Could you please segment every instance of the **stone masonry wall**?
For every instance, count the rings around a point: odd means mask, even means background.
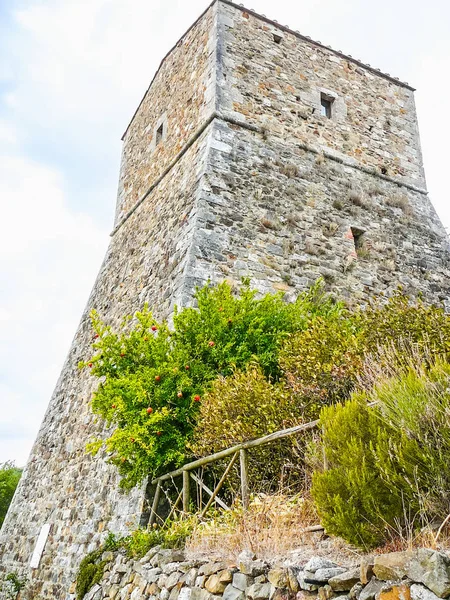
[[[333,51],[312,44],[238,7],[220,2],[220,45],[223,70],[220,77],[222,93],[221,105],[226,114],[239,117],[249,123],[262,126],[293,144],[299,141],[319,147],[325,147],[339,156],[344,156],[366,165],[386,169],[388,174],[412,182],[421,187],[425,185],[416,114],[412,89],[396,83],[359,66],[348,59],[336,55]],[[331,120],[320,115],[320,92],[334,99]],[[278,44],[274,40],[274,33],[282,38]]]
[[[323,276],[329,290],[355,304],[379,293],[391,294],[400,284],[412,297],[422,292],[426,300],[441,303],[450,300],[450,282],[448,238],[426,195],[316,153],[306,151],[291,139],[284,140],[268,132],[258,133],[218,119],[214,123],[206,177],[202,181],[201,201],[193,252],[196,260],[190,272],[198,285],[211,276],[215,282],[225,278],[238,282],[242,276],[250,276],[254,286],[262,292],[284,291],[294,294]]]
[[[162,63],[124,135],[124,139],[116,216],[116,225],[143,196],[151,185],[166,169],[189,140],[213,112],[215,97],[215,62],[216,40],[215,18],[216,6],[209,8],[197,22],[176,45]],[[163,129],[163,139],[157,145],[156,134],[161,125]]]
[[[85,370],[80,371],[77,366],[79,361],[87,358],[91,351],[92,332],[89,321],[89,311],[94,308],[112,325],[117,326],[125,314],[131,314],[148,302],[160,316],[168,316],[175,299],[183,294],[183,274],[189,259],[189,247],[196,217],[197,181],[203,171],[207,137],[205,133],[177,164],[170,174],[123,225],[113,238],[46,414],[0,536],[0,571],[25,573],[31,582],[24,597],[56,600],[66,598],[76,571],[81,557],[98,546],[108,530],[121,534],[138,525],[143,509],[144,491],[139,488],[129,495],[119,491],[119,479],[114,467],[107,465],[104,455],[93,458],[86,454],[86,443],[101,432],[101,423],[96,423],[89,409],[89,401],[96,382]],[[29,570],[28,566],[40,529],[44,523],[52,524],[39,569]]]
[[[269,563],[258,559],[249,551],[243,552],[235,563],[231,563],[188,558],[182,552],[155,547],[140,560],[132,560],[120,553],[105,552],[102,557],[106,565],[103,579],[85,595],[84,600],[330,600],[334,598],[344,600],[436,600],[450,597],[450,560],[448,555],[423,548],[408,552],[396,552],[383,555],[365,556],[351,562],[337,564],[326,556],[313,556],[306,560],[294,555]]]

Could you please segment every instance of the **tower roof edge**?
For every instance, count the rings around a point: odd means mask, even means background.
[[[397,85],[404,87],[414,92],[416,89],[408,83],[401,80],[370,65],[365,63],[362,61],[342,52],[304,35],[299,32],[292,29],[288,26],[282,25],[275,20],[269,18],[251,9],[246,8],[243,4],[237,4],[231,0],[215,0],[218,2],[229,5],[241,11],[249,14],[272,25],[281,30],[292,34],[308,43],[322,48],[340,57],[348,60],[371,72],[392,82]]]
[[[150,83],[146,89],[123,134],[121,140],[123,141],[148,91],[152,85],[161,68],[168,57],[180,42],[197,24],[216,3],[222,3],[233,7],[243,12],[245,12],[263,21],[272,25],[278,29],[292,34],[310,44],[322,48],[335,55],[345,59],[378,76],[388,80],[395,84],[408,89],[414,92],[416,89],[408,83],[403,81],[384,72],[351,56],[304,35],[286,26],[280,24],[276,21],[265,16],[251,9],[246,8],[243,4],[237,4],[231,0],[212,0],[205,9],[169,50],[162,59]]]

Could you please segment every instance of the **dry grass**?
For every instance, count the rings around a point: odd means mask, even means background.
[[[243,511],[242,506],[238,503],[229,511],[217,513],[211,518],[198,526],[187,544],[187,551],[193,555],[204,555],[227,560],[234,560],[243,549],[251,549],[258,557],[270,560],[275,557],[284,555],[297,548],[308,534],[305,529],[319,522],[315,508],[308,494],[289,497],[281,493],[272,495],[261,494],[254,497],[247,512]]]

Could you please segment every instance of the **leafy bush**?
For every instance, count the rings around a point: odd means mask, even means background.
[[[348,397],[354,385],[357,375],[361,369],[363,358],[363,348],[362,327],[348,311],[342,311],[342,313],[316,318],[306,330],[297,333],[286,340],[280,352],[280,365],[285,375],[286,381],[293,394],[301,398],[302,411],[306,420],[316,419],[322,406],[332,404]]]
[[[281,343],[289,334],[305,327],[318,315],[339,313],[341,307],[325,296],[320,283],[299,296],[296,302],[288,305],[281,295],[267,295],[258,300],[246,281],[238,295],[234,295],[230,286],[226,282],[212,288],[207,286],[196,293],[197,308],[187,308],[175,313],[173,331],[166,322],[158,323],[147,309],[135,315],[135,321],[130,323],[131,317],[126,318],[119,333],[114,332],[102,322],[96,313],[92,314],[95,354],[89,361],[81,363],[80,367],[89,368],[101,381],[92,399],[92,410],[114,426],[113,432],[106,440],[98,439],[89,444],[89,450],[95,453],[104,447],[109,454],[109,461],[116,465],[122,477],[122,486],[129,488],[150,474],[154,476],[182,464],[186,458],[186,441],[191,437],[203,396],[213,380],[220,376],[225,377],[254,360],[259,365],[264,376],[275,380],[279,377],[278,354]]]
[[[22,471],[14,466],[14,463],[10,462],[6,462],[0,466],[0,527],[2,525],[8,509],[21,476]]]
[[[399,289],[387,302],[383,299],[377,298],[355,314],[355,324],[361,329],[364,340],[364,351],[372,353],[377,351],[379,347],[388,345],[403,348],[405,344],[418,349],[423,349],[434,354],[443,355],[450,359],[450,315],[444,312],[444,308],[426,304],[419,299],[413,301]]]
[[[244,371],[237,371],[230,377],[220,377],[213,382],[200,409],[193,440],[190,446],[195,454],[202,456],[214,453],[238,443],[260,437],[272,432],[292,426],[301,422],[303,413],[301,402],[280,382],[273,383],[265,378],[261,368],[257,365],[252,364]],[[252,488],[268,491],[278,488],[281,482],[283,486],[289,485],[295,480],[297,488],[302,462],[298,460],[298,441],[294,438],[287,438],[271,444],[253,448],[249,453],[249,478]],[[239,467],[237,463],[234,470],[228,475],[226,486],[239,489]],[[216,463],[209,466],[209,471],[220,476],[223,471],[222,463]]]
[[[103,547],[98,550],[90,553],[83,558],[80,564],[77,576],[76,587],[76,592],[77,600],[82,600],[87,592],[96,584],[100,582],[103,576],[105,566],[106,562],[100,560],[103,552]]]
[[[25,588],[26,584],[26,579],[18,576],[16,572],[8,572],[4,577],[0,583],[0,587],[1,597],[10,600],[15,600],[19,595],[21,591]]]
[[[273,383],[265,378],[261,368],[257,365],[251,365],[244,371],[236,371],[232,376],[226,377],[219,376],[212,384],[199,411],[194,440],[191,445],[194,453],[201,456],[211,454],[240,442],[256,438],[271,432],[297,424],[301,415],[301,407],[296,405],[294,396],[280,383]]]
[[[388,347],[405,353],[412,348],[450,359],[450,317],[442,308],[426,305],[420,300],[412,301],[399,289],[390,299],[378,298],[367,305],[352,312],[348,310],[329,314],[312,321],[309,327],[287,338],[280,351],[279,361],[286,380],[294,393],[302,396],[305,416],[316,419],[321,407],[348,399],[362,371],[368,355],[377,354],[380,347]]]
[[[415,504],[420,506],[421,520],[427,522],[443,521],[450,512],[450,475],[448,467],[450,463],[450,365],[441,359],[436,360],[434,364],[429,366],[411,359],[399,369],[389,369],[391,375],[386,378],[381,377],[367,397],[378,402],[383,420],[388,428],[401,432],[401,437],[397,444],[390,443],[390,449],[395,455],[394,471],[390,470],[391,464],[384,464],[380,461],[380,470],[385,480],[391,482],[399,488],[414,490]]]
[[[387,539],[392,531],[398,532],[445,519],[450,512],[450,476],[447,471],[450,460],[450,365],[440,360],[429,367],[410,357],[409,363],[378,368],[378,380],[370,391],[354,395],[346,404],[324,408],[321,414],[324,448],[329,470],[314,472],[312,493],[323,522],[329,532],[338,535],[358,546],[371,547]],[[368,400],[377,402],[377,406],[367,407]],[[388,376],[382,374],[387,368]]]
[[[385,437],[389,435],[374,408],[368,408],[365,402],[358,397],[347,402],[344,406],[340,404],[324,408],[321,413],[320,423],[323,429],[323,442],[328,468],[324,471],[316,471],[313,476],[312,495],[317,507],[323,525],[329,533],[342,537],[354,545],[371,547],[383,540],[387,522],[392,522],[402,514],[402,502],[401,495],[392,490],[382,478],[377,465],[375,447],[379,445],[384,446]]]

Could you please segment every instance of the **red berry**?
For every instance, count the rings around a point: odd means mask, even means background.
[[[211,348],[212,347],[215,345],[215,342],[211,340],[211,341],[208,342],[208,344]]]
[[[158,436],[159,436],[163,433],[161,431],[157,431],[156,434]]]
[[[91,361],[89,364],[88,362],[88,366],[91,368],[92,368],[93,364]]]
[[[94,338],[95,339],[99,338],[99,334],[96,334],[93,336]]]
[[[159,375],[156,375],[155,377],[155,381],[159,382],[161,378]]]
[[[125,352],[121,352],[120,356],[123,357],[125,356]]]
[[[200,402],[201,398],[200,395],[195,395],[194,397],[194,401],[196,402]]]
[[[185,367],[186,370],[189,370],[190,368],[189,364],[188,366],[187,364]]]
[[[177,394],[177,397],[180,398],[184,395],[183,394],[180,390]]]
[[[116,404],[112,404],[112,408],[115,409],[116,408]]]
[[[130,438],[130,440],[133,444],[135,442],[135,438],[131,437],[133,438]]]
[[[151,328],[152,331],[157,331],[157,329],[158,329],[156,325],[153,325]]]
[[[152,407],[148,407],[147,409],[147,413],[150,414],[153,412],[153,408]]]

